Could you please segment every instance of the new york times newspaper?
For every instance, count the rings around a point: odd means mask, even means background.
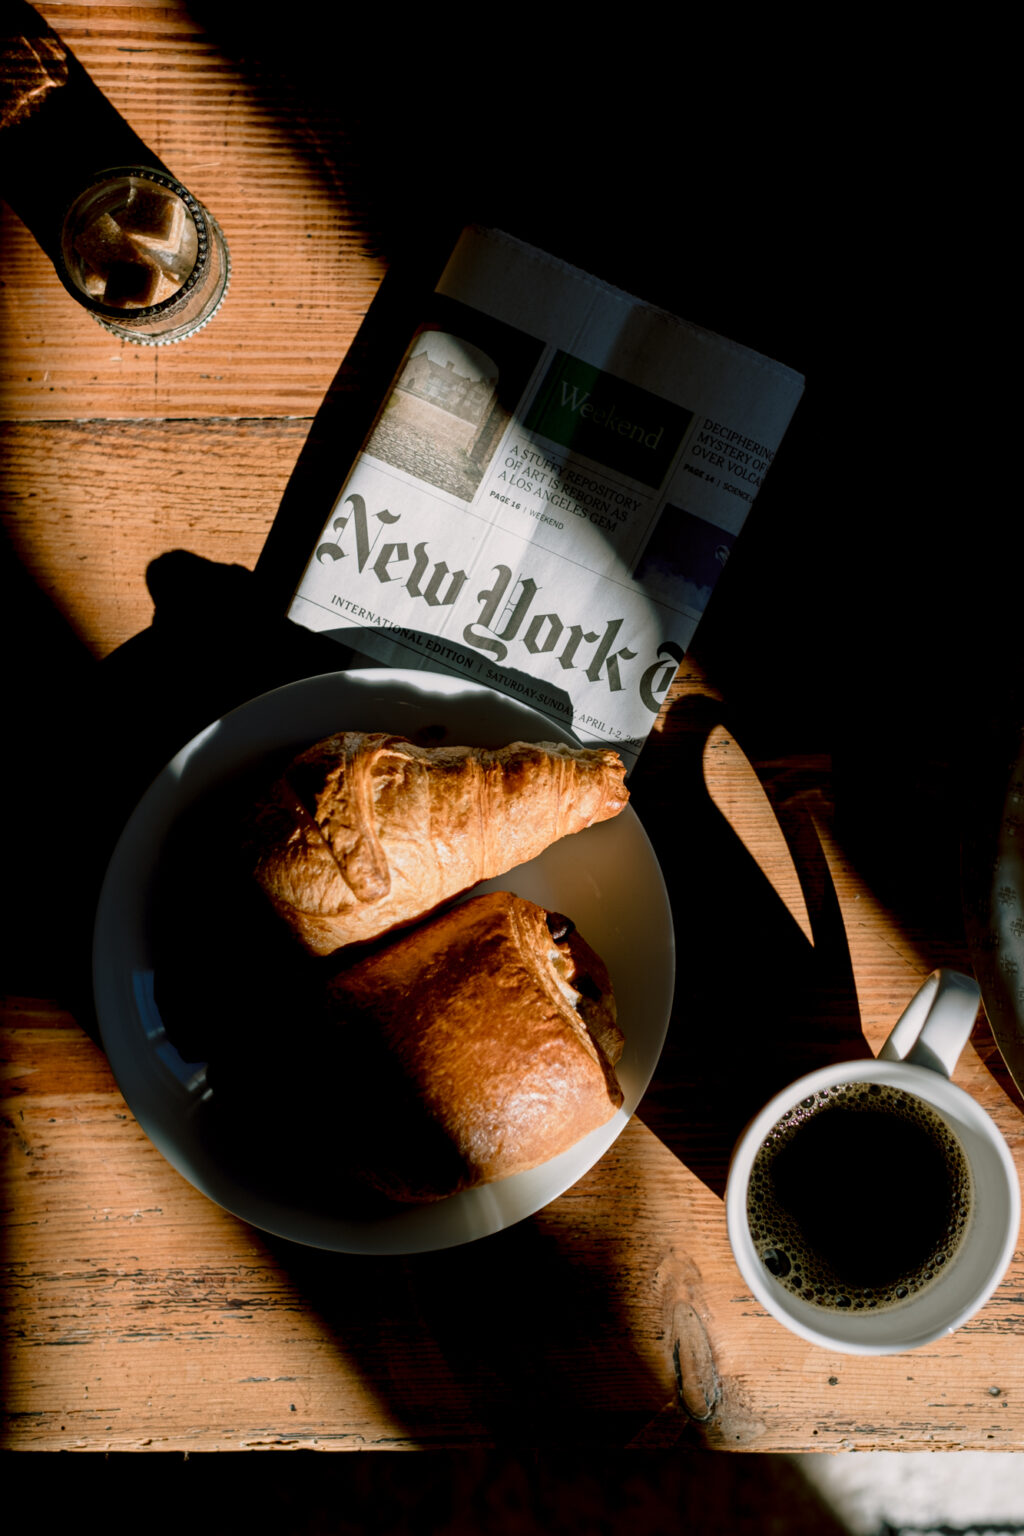
[[[471,228],[462,233],[362,452],[350,470],[291,603],[290,617],[390,665],[451,673],[508,693],[568,728],[582,743],[612,745],[633,765],[803,391],[800,375],[728,340],[664,313],[498,231]]]

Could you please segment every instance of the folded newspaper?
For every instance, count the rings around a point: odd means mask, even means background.
[[[469,228],[463,233],[437,285],[365,446],[350,470],[292,601],[289,617],[387,664],[452,673],[511,695],[568,728],[583,743],[613,745],[630,767],[635,762],[803,391],[802,376],[741,346],[643,303],[546,254],[493,229]]]

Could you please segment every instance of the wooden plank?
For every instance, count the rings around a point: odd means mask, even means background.
[[[1018,1448],[1024,1431],[1019,1272],[956,1337],[905,1356],[865,1361],[807,1347],[774,1322],[744,1292],[730,1257],[721,1203],[638,1120],[580,1185],[530,1222],[470,1249],[406,1260],[371,1260],[299,1250],[257,1234],[198,1195],[163,1161],[128,1114],[102,1059],[67,1016],[7,1008],[4,1191],[8,1325],[6,1352],[6,1449],[174,1449],[423,1447],[496,1443],[691,1445],[750,1450]]]
[[[9,1446],[19,1448],[397,1447],[487,1444],[697,1446],[736,1450],[1024,1448],[1024,1358],[1020,1252],[989,1305],[953,1337],[905,1355],[865,1360],[807,1346],[767,1316],[746,1291],[729,1251],[718,1166],[687,1142],[687,1109],[713,1090],[694,1031],[711,1022],[712,1049],[735,1071],[743,1021],[693,1018],[694,970],[679,989],[671,1048],[637,1117],[606,1157],[572,1190],[527,1223],[469,1248],[405,1259],[362,1259],[298,1249],[258,1234],[208,1203],[164,1163],[129,1115],[104,1060],[60,1009],[14,1001],[6,1013],[5,1179]],[[956,942],[902,932],[833,842],[826,794],[812,797],[852,961],[852,981],[863,1037],[876,1049],[920,979],[935,964],[957,961]],[[764,796],[723,737],[704,761],[712,800],[727,806],[737,838],[757,851],[770,877],[780,868],[780,902],[793,896],[788,859],[771,857]],[[955,1077],[994,1116],[1021,1168],[1024,1152],[1019,1104],[982,1018]],[[827,993],[812,1024],[822,1047],[836,1049]],[[823,766],[813,760],[787,769],[805,799]],[[690,666],[673,694],[678,707],[701,680]]]
[[[0,507],[9,543],[40,591],[48,596],[92,656],[102,657],[149,625],[154,607],[145,580],[148,562],[173,549],[184,549],[210,560],[253,568],[309,428],[308,421],[217,420],[96,424],[88,422],[15,423],[0,430]]]

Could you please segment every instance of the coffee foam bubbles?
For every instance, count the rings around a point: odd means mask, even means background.
[[[962,1241],[970,1221],[971,1179],[964,1151],[944,1120],[920,1098],[885,1084],[856,1082],[823,1089],[801,1102],[772,1128],[755,1158],[747,1192],[747,1218],[754,1246],[768,1272],[794,1295],[829,1310],[879,1310],[894,1307],[920,1293],[942,1273]]]

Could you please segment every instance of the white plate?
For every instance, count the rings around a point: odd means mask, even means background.
[[[492,1234],[538,1211],[582,1177],[621,1133],[646,1089],[661,1053],[670,1015],[674,982],[674,940],[669,900],[655,854],[634,810],[561,841],[541,856],[478,889],[506,889],[569,916],[610,968],[626,1043],[618,1071],[625,1103],[610,1122],[538,1169],[425,1206],[396,1207],[372,1218],[294,1203],[260,1186],[242,1157],[211,1153],[203,1122],[210,1109],[203,1065],[185,1063],[168,1038],[154,995],[154,947],[148,919],[155,875],[168,834],[181,814],[230,775],[283,746],[301,747],[342,728],[410,735],[440,725],[448,743],[498,746],[514,740],[574,740],[544,716],[489,689],[448,677],[372,668],[308,678],[261,696],[214,723],[183,748],[152,784],[127,824],[112,857],[99,902],[94,938],[94,989],[102,1041],[122,1093],[143,1129],[173,1166],[216,1203],[263,1230],[305,1244],[349,1253],[398,1254],[444,1248]],[[302,1104],[291,1103],[281,1110],[300,1121]]]

